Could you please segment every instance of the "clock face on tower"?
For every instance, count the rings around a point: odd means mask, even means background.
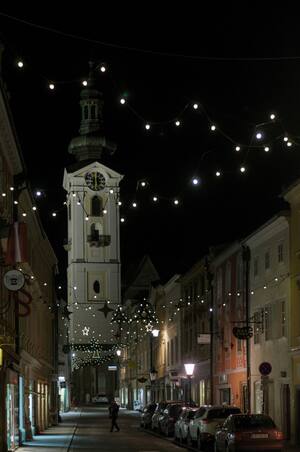
[[[88,172],[85,174],[85,178],[86,184],[91,190],[96,191],[102,190],[105,187],[106,183],[105,177],[100,173],[95,171],[96,172]]]

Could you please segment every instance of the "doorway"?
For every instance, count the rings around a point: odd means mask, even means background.
[[[223,388],[219,390],[220,392],[220,404],[226,404],[230,405],[231,403],[231,390],[228,386],[228,388]]]

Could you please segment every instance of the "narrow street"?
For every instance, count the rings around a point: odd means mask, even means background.
[[[57,427],[48,429],[44,434],[35,437],[34,441],[26,443],[26,446],[19,449],[19,452],[70,452],[79,450],[84,451],[120,452],[124,451],[137,452],[172,452],[183,450],[181,447],[175,445],[171,440],[167,440],[143,431],[139,429],[139,413],[125,410],[120,410],[118,421],[120,432],[116,432],[110,433],[110,420],[108,417],[107,407],[84,407],[78,412],[73,412],[69,414],[63,415],[62,423]]]

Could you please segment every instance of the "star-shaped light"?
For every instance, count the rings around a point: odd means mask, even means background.
[[[90,327],[86,327],[86,325],[83,330],[82,331],[82,332],[84,336],[88,336],[89,335]]]
[[[103,312],[104,316],[105,316],[106,319],[107,317],[110,311],[111,312],[115,310],[113,309],[111,309],[108,305],[107,301],[106,301],[103,307],[99,309],[98,310],[98,311]]]
[[[153,328],[153,325],[150,323],[146,325],[146,331],[148,332],[152,332]]]

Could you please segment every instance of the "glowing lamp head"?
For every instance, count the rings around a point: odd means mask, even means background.
[[[199,179],[197,178],[193,178],[192,182],[194,186],[195,185],[198,185],[199,183]]]
[[[216,171],[216,176],[219,177],[221,176],[221,172],[220,171]]]
[[[262,133],[261,132],[257,132],[256,134],[256,138],[257,140],[261,140],[263,137]]]
[[[87,86],[88,83],[87,80],[84,80],[82,83],[83,86]]]
[[[276,118],[275,114],[271,113],[273,114],[270,114],[270,118],[271,120],[275,120]]]
[[[241,148],[239,147],[241,146],[236,146],[235,149],[238,153],[239,152]]]
[[[193,375],[194,371],[195,364],[189,363],[188,364],[184,364],[185,370],[187,376],[190,377]]]
[[[150,129],[150,124],[146,123],[148,124],[145,124],[145,129],[148,130]]]
[[[19,68],[23,68],[24,64],[23,61],[19,60],[17,63],[17,65]]]
[[[55,88],[55,85],[52,83],[49,84],[49,89],[52,90],[56,89]]]
[[[159,335],[160,330],[155,328],[152,330],[152,333],[153,337],[158,337]]]
[[[193,107],[196,111],[199,107],[200,106],[196,103],[195,104],[194,102]]]
[[[121,356],[121,350],[118,349],[116,352],[117,356]]]
[[[102,73],[106,72],[106,67],[102,64],[100,68],[100,70]]]
[[[216,127],[213,123],[210,128],[212,130],[210,131],[215,131],[216,129]]]
[[[240,169],[241,174],[242,173],[245,173],[246,169],[243,165]]]
[[[123,98],[122,99],[121,97],[120,102],[123,106],[126,102],[127,101]]]
[[[176,128],[177,127],[179,127],[181,123],[178,119],[177,121],[175,121]]]

